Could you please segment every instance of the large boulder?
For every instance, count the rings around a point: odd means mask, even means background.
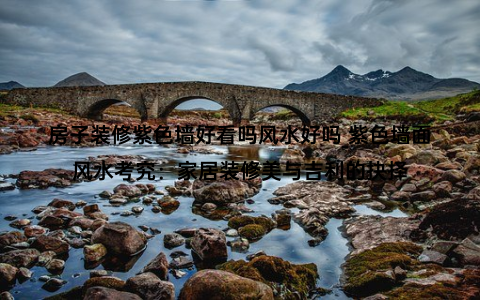
[[[148,300],[155,300],[159,299],[166,300],[175,300],[175,291],[174,286],[171,282],[165,281],[160,280],[155,274],[147,272],[133,277],[128,279],[124,289],[129,292],[134,293],[138,295],[143,299]]]
[[[201,180],[197,179],[193,182],[192,191],[195,200],[201,203],[213,203],[222,205],[222,204],[239,202],[253,196],[258,193],[262,185],[262,179],[259,177],[249,180],[243,180],[243,174],[238,172],[237,177],[239,180],[232,179],[226,180],[222,178],[218,178],[217,180]]]
[[[10,232],[4,233],[0,235],[0,249],[1,249],[12,244],[14,244],[27,241],[26,237],[22,232],[18,231],[12,231]]]
[[[85,295],[83,299],[86,300],[143,300],[137,295],[132,293],[126,292],[117,291],[117,290],[104,287],[92,287],[87,290]]]
[[[39,250],[40,252],[51,251],[55,252],[58,255],[68,253],[69,249],[69,244],[66,242],[58,238],[51,236],[47,236],[43,235],[36,238],[36,240],[32,243],[32,247]]]
[[[30,267],[37,262],[40,252],[35,249],[23,249],[21,250],[15,250],[0,254],[0,263],[4,263],[9,264],[18,268],[23,267],[29,268]]]
[[[109,253],[124,256],[130,256],[143,250],[146,246],[146,240],[145,235],[138,231],[128,224],[121,222],[114,222],[106,224],[95,231],[92,236],[92,243],[100,243],[104,245]]]
[[[209,261],[210,260],[215,261],[224,259],[228,257],[226,241],[226,237],[224,232],[216,229],[206,228],[200,228],[195,234],[191,242],[191,246],[193,251],[203,260]]]
[[[205,299],[216,300],[241,300],[252,299],[265,300],[274,299],[273,292],[269,286],[263,283],[239,276],[232,273],[218,270],[201,270],[187,280],[179,296],[179,300],[201,300]]]
[[[278,257],[272,256],[263,255],[255,257],[249,262],[242,260],[231,260],[217,267],[220,269],[231,272],[237,275],[242,276],[257,281],[263,282],[273,288],[280,298],[294,299],[298,296],[306,299],[310,290],[314,289],[318,278],[317,267],[314,263],[297,265],[289,262]]]
[[[346,234],[351,241],[353,249],[351,254],[354,255],[377,246],[383,243],[402,242],[407,242],[411,241],[410,236],[412,232],[418,228],[420,221],[413,217],[409,218],[372,216],[358,216],[345,221],[344,224]]]
[[[23,189],[38,188],[44,189],[52,186],[57,187],[66,187],[71,185],[75,182],[80,182],[80,180],[73,180],[74,178],[75,172],[71,170],[57,169],[46,169],[42,171],[21,171],[17,179],[16,184],[19,188]]]
[[[480,222],[480,202],[476,200],[466,199],[458,199],[434,206],[426,215],[419,227],[422,230],[427,230],[432,228],[433,233],[437,235],[439,238],[447,240],[461,240],[472,234],[479,234]]]

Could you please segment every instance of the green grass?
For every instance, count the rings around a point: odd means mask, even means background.
[[[425,115],[424,113],[410,104],[406,102],[402,101],[387,101],[386,103],[380,106],[375,107],[371,107],[351,109],[346,111],[341,114],[342,117],[353,119],[362,118],[372,118],[387,117],[401,115],[403,116],[408,115]],[[373,112],[373,114],[370,113]]]
[[[414,102],[396,101],[388,101],[383,105],[376,107],[371,107],[352,109],[342,112],[339,116],[350,119],[364,119],[371,120],[380,118],[397,119],[411,119],[424,120],[425,125],[436,121],[440,123],[449,120],[453,120],[458,113],[467,113],[473,111],[480,111],[480,91],[476,90],[469,93],[459,95],[452,97],[440,99]]]
[[[53,108],[35,107],[36,106],[29,107],[25,107],[21,106],[2,103],[0,103],[0,117],[4,117],[8,116],[13,117],[25,117],[29,118],[29,117],[33,111],[40,111],[45,112],[56,113],[64,115],[68,115],[69,114],[57,108]]]
[[[463,112],[476,111],[480,111],[480,91],[476,90],[469,93],[457,95],[457,96],[446,98],[426,101],[416,102],[415,106],[425,111],[437,114],[445,114],[454,115]]]

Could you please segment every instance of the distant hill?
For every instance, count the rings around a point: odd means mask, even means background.
[[[64,87],[85,86],[102,86],[106,85],[105,83],[97,79],[89,74],[85,72],[82,72],[68,77],[54,85],[54,87]]]
[[[292,83],[283,88],[289,90],[307,91],[338,94],[392,99],[413,100],[434,99],[452,96],[462,93],[470,92],[474,89],[480,89],[480,84],[464,79],[459,78],[441,79],[436,78],[428,74],[417,71],[407,66],[397,72],[393,72],[381,70],[373,71],[363,75],[355,74],[343,66],[339,65],[326,75],[320,78],[311,80],[298,84]]]
[[[0,90],[10,90],[16,88],[21,88],[25,87],[21,84],[15,81],[8,81],[10,82],[6,82],[0,83]]]
[[[206,111],[209,109],[199,107],[195,107],[193,108],[177,108],[178,110],[189,111]]]

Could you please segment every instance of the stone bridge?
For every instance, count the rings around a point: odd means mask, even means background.
[[[165,122],[168,115],[175,107],[184,102],[193,99],[208,99],[216,102],[229,112],[234,125],[238,126],[242,121],[248,121],[252,119],[255,113],[266,107],[279,106],[290,109],[298,115],[305,125],[313,121],[324,121],[349,108],[381,105],[382,101],[376,99],[309,92],[301,92],[269,88],[204,82],[166,82],[164,83],[150,83],[115,85],[79,87],[24,88],[11,90],[6,97],[7,103],[25,106],[33,105],[37,106],[54,107],[84,117],[100,120],[104,110],[115,103],[126,102],[139,112],[142,120],[155,119]]]

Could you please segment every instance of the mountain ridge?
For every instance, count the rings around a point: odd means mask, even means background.
[[[342,65],[338,65],[330,72],[324,76],[316,79],[308,80],[299,84],[295,83],[288,84],[284,89],[291,90],[305,91],[336,94],[405,100],[418,100],[442,98],[472,91],[475,88],[480,89],[480,84],[466,79],[456,78],[439,79],[429,74],[421,72],[407,66],[396,72],[385,71],[381,69],[369,72],[362,75],[353,73]]]
[[[16,88],[23,88],[25,87],[21,84],[15,81],[7,81],[9,82],[4,82],[0,83],[0,90],[4,91],[6,90],[10,90]]]
[[[60,81],[56,84],[55,83],[54,87],[65,87],[86,86],[105,86],[106,84],[86,72],[82,72],[75,74],[68,77]]]

